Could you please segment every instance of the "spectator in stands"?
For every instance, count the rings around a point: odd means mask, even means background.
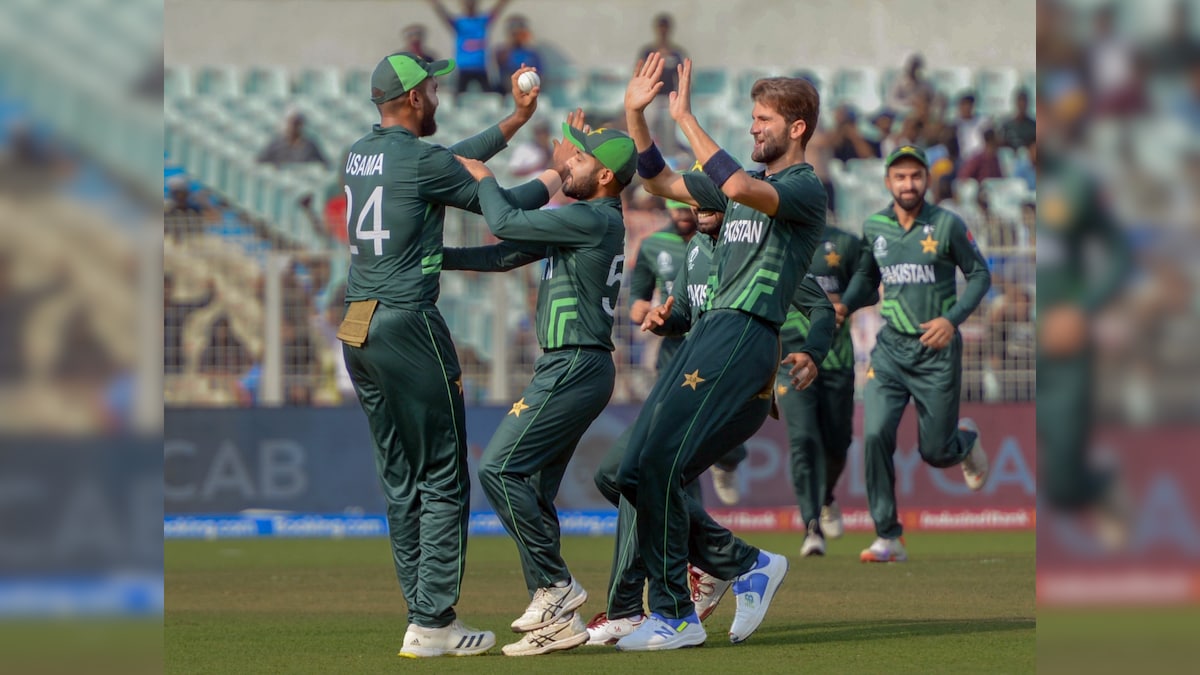
[[[411,24],[403,29],[402,36],[405,45],[402,51],[406,51],[415,55],[423,59],[428,62],[432,62],[438,60],[436,54],[427,48],[424,42],[426,35],[426,27],[422,24]]]
[[[1188,0],[1177,0],[1173,7],[1166,40],[1157,41],[1149,56],[1150,64],[1155,73],[1168,76],[1180,74],[1200,61],[1200,44],[1193,34],[1190,9]]]
[[[242,373],[250,364],[249,352],[241,340],[233,334],[231,321],[227,315],[221,314],[212,325],[209,343],[201,354],[199,362],[199,371],[206,375],[236,375]]]
[[[663,84],[655,100],[647,110],[650,129],[656,143],[662,152],[669,155],[682,150],[676,137],[674,124],[668,113],[669,94],[676,91],[678,87],[678,67],[688,55],[684,48],[671,40],[673,28],[673,17],[667,13],[661,13],[654,17],[652,25],[655,35],[655,40],[641,48],[638,53],[638,60],[645,59],[650,53],[657,52],[662,55],[664,62],[661,80]]]
[[[282,327],[282,364],[284,391],[284,397],[287,405],[298,406],[307,406],[311,404],[313,392],[320,375],[320,360],[318,350],[312,338],[307,322],[296,323],[291,321],[284,321]]]
[[[923,57],[919,54],[912,54],[908,59],[903,71],[888,91],[885,102],[886,107],[901,113],[906,113],[912,110],[918,98],[925,96],[932,98],[934,91],[934,87],[924,76],[924,64]]]
[[[508,170],[514,177],[532,177],[549,167],[553,149],[551,135],[551,126],[544,120],[538,120],[533,127],[534,139],[521,142],[514,147],[508,165]]]
[[[183,352],[183,328],[188,318],[193,312],[209,305],[215,297],[215,285],[212,279],[208,280],[204,295],[188,301],[180,301],[176,299],[174,277],[169,273],[164,276],[163,298],[164,352],[164,374],[174,374],[183,372],[185,362]]]
[[[1029,143],[1027,147],[1027,154],[1023,156],[1019,154],[1015,161],[1013,172],[1013,177],[1020,178],[1025,181],[1027,188],[1032,191],[1036,189],[1036,141]]]
[[[1001,145],[1012,148],[1026,147],[1036,139],[1036,122],[1029,112],[1029,99],[1028,90],[1019,87],[1014,94],[1014,107],[1013,116],[1002,123],[1000,130],[1000,139]]]
[[[998,157],[999,140],[994,129],[985,129],[983,133],[983,147],[964,162],[958,170],[957,177],[961,179],[970,178],[980,183],[987,179],[994,178],[1003,178],[1004,176]]]
[[[983,147],[983,138],[982,131],[989,121],[985,118],[976,115],[975,110],[976,99],[974,93],[965,93],[958,99],[958,117],[955,121],[956,137],[959,157],[966,158],[974,156]]]
[[[536,47],[532,43],[532,35],[527,18],[522,15],[513,15],[506,22],[509,41],[496,49],[495,58],[500,83],[511,81],[511,76],[524,65],[535,68],[541,76],[543,69],[541,55]],[[509,93],[504,87],[500,87],[501,95]]]
[[[1004,272],[997,275],[998,282],[994,298],[986,312],[989,351],[987,364],[984,371],[984,400],[991,402],[1005,400],[1031,400],[1033,392],[1030,383],[1033,379],[1033,301],[1028,285],[1016,277],[1012,268],[1005,266]],[[1005,386],[1009,378],[999,378],[1000,373],[1018,373],[1022,371],[1027,374],[1025,387]]]
[[[271,141],[258,155],[257,162],[268,163],[278,166],[295,163],[316,162],[328,167],[328,163],[317,144],[304,133],[305,118],[302,112],[293,109],[286,114],[283,133]]]
[[[871,146],[875,157],[885,157],[899,145],[893,133],[893,129],[895,118],[895,113],[885,108],[877,113],[871,120],[873,135],[866,140]]]
[[[857,115],[853,107],[847,104],[840,104],[834,111],[835,122],[830,141],[833,157],[843,162],[852,159],[878,158],[877,147],[873,147],[863,136],[858,126]]]
[[[1123,115],[1141,110],[1145,104],[1140,74],[1140,66],[1133,45],[1116,30],[1116,4],[1108,4],[1095,11],[1094,32],[1088,56],[1088,76],[1094,96],[1093,101],[1095,111],[1102,115]]]
[[[489,28],[509,3],[509,0],[498,0],[487,14],[480,13],[478,0],[462,0],[462,14],[456,17],[452,15],[439,0],[429,0],[432,8],[453,33],[455,37],[455,62],[458,75],[455,92],[459,94],[466,92],[472,83],[476,83],[483,92],[494,92],[498,89],[491,83],[488,73],[487,55],[488,51],[487,36]],[[501,86],[506,86],[509,80],[501,80]]]
[[[191,189],[190,181],[182,175],[176,175],[167,180],[167,197],[164,203],[164,235],[176,238],[188,236],[203,232],[203,220],[216,221],[220,215],[213,206]]]

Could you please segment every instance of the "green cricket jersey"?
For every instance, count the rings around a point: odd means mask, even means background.
[[[1079,168],[1043,156],[1038,181],[1039,206],[1036,220],[1037,243],[1036,257],[1037,293],[1036,304],[1039,310],[1062,304],[1073,304],[1089,312],[1095,312],[1113,296],[1130,270],[1132,262],[1128,243],[1119,226],[1101,202],[1095,183],[1087,173]],[[1089,242],[1099,243],[1104,253],[1104,262],[1099,274],[1090,273],[1086,252]]]
[[[672,294],[672,286],[679,270],[682,266],[688,243],[678,232],[677,228],[673,225],[653,233],[642,241],[631,273],[630,288],[630,304],[639,300],[651,301],[656,287],[660,292],[660,302]],[[661,345],[657,363],[661,366],[670,360],[682,344],[682,338],[674,337],[664,337]]]
[[[536,314],[536,331],[540,347],[547,350],[579,346],[614,350],[611,336],[616,303],[623,274],[625,229],[619,198],[608,197],[573,203],[556,209],[522,210],[514,207],[493,178],[487,178],[480,182],[479,197],[484,216],[493,234],[505,241],[497,245],[470,249],[445,249],[444,269],[463,269],[483,271],[504,271],[543,258],[547,259],[539,287]]]
[[[768,177],[761,171],[748,172],[752,177],[772,183],[779,195],[778,211],[774,217],[731,200],[703,173],[689,172],[682,175],[689,192],[701,208],[722,211],[725,216],[709,280],[708,309],[736,309],[755,315],[778,329],[784,322],[796,287],[807,271],[825,226],[826,192],[810,165],[805,163],[791,166]]]
[[[860,238],[836,227],[826,225],[823,240],[818,246],[806,277],[813,279],[828,294],[840,295],[844,293],[859,263],[861,247]],[[852,368],[854,364],[853,346],[850,335],[850,322],[846,321],[835,333],[830,351],[820,366],[823,371]],[[804,312],[793,309],[789,314],[780,332],[785,352],[798,351],[805,341],[810,329],[810,320]]]
[[[925,202],[907,233],[895,218],[894,203],[869,217],[864,225],[860,265],[841,300],[850,311],[866,306],[871,298],[871,291],[883,283],[883,299],[881,313],[891,328],[902,334],[918,335],[923,333],[920,324],[942,316],[957,327],[974,311],[990,288],[991,278],[987,266],[963,220],[953,212]],[[956,292],[955,268],[963,270],[967,283],[961,297]]]
[[[374,126],[372,131],[351,146],[344,172],[351,265],[346,296],[347,302],[377,298],[383,306],[399,309],[427,310],[434,308],[439,292],[445,208],[451,206],[479,213],[478,184],[454,156],[487,160],[507,145],[497,125],[448,148],[422,141],[406,128]],[[536,179],[510,190],[508,195],[523,208],[538,208],[550,199],[544,185]]]
[[[709,290],[708,284],[715,243],[710,236],[698,234],[689,241],[686,260],[674,282],[672,296],[674,300],[670,314],[656,333],[664,335],[679,336],[688,333],[704,311]],[[815,279],[806,276],[797,287],[791,301],[792,307],[814,326],[808,332],[808,338],[784,351],[807,351],[817,364],[827,357],[833,337],[836,320],[831,303]]]

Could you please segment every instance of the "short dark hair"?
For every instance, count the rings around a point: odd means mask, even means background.
[[[673,20],[672,16],[668,13],[661,13],[656,15],[654,19],[654,25],[664,25],[664,24],[669,26],[673,25]]]
[[[777,110],[785,119],[788,125],[797,120],[805,120],[806,128],[801,138],[801,149],[805,148],[817,128],[820,105],[819,93],[812,83],[802,78],[780,77],[770,77],[757,80],[751,88],[751,97],[753,101],[768,105]]]
[[[968,102],[972,104],[976,103],[976,98],[973,92],[968,92],[959,97],[959,103]]]

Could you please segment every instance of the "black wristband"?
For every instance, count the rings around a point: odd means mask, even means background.
[[[704,163],[702,168],[705,174],[720,188],[731,176],[742,168],[738,162],[733,158],[723,149],[718,149],[718,151],[714,154]]]
[[[637,172],[639,176],[645,179],[651,179],[657,176],[667,167],[663,156],[655,144],[652,144],[648,149],[642,152],[638,153]]]

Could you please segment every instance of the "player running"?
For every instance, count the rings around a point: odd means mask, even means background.
[[[400,657],[482,654],[495,644],[493,633],[473,629],[457,620],[454,607],[459,597],[464,568],[470,495],[460,368],[449,331],[435,304],[438,296],[445,208],[449,206],[480,212],[477,181],[455,160],[455,154],[486,160],[498,152],[535,111],[538,89],[523,94],[512,79],[516,111],[497,125],[448,149],[419,140],[436,132],[438,77],[454,70],[453,61],[427,62],[407,52],[386,56],[372,72],[370,97],[380,111],[380,123],[351,147],[344,172],[351,260],[346,298],[348,311],[339,332],[346,364],[372,433],[377,471],[384,489],[394,565],[408,608],[408,624]],[[540,178],[507,192],[507,198],[529,209],[543,205],[560,185],[557,173],[545,172]]]
[[[657,287],[663,300],[670,296],[675,278],[683,265],[685,254],[697,228],[697,216],[690,205],[669,199],[666,204],[671,220],[671,225],[648,236],[641,244],[631,273],[630,294],[632,301],[630,318],[633,323],[641,325],[652,306],[651,301]],[[736,504],[740,498],[736,473],[737,466],[748,456],[745,446],[740,444],[715,463],[710,470],[714,491],[721,502],[727,505]],[[662,337],[654,371],[659,374],[682,345],[683,336]],[[616,443],[623,451],[633,427],[629,427]],[[699,497],[701,493],[699,482],[688,487]]]
[[[834,496],[834,489],[844,469],[852,434],[855,382],[853,345],[851,341],[849,321],[843,321],[837,330],[832,348],[821,363],[820,373],[811,387],[795,392],[781,382],[777,387],[778,401],[785,418],[789,438],[791,476],[806,534],[800,550],[801,556],[825,555],[825,537],[840,538],[844,531],[841,513]],[[860,238],[835,227],[827,226],[808,273],[834,301],[838,300],[858,266],[860,255]],[[811,330],[809,318],[797,310],[791,310],[780,332],[784,351],[794,351],[803,344]],[[785,381],[791,377],[789,369],[781,365],[778,378]]]
[[[940,469],[961,463],[964,479],[971,490],[982,490],[988,476],[988,464],[975,423],[969,419],[958,420],[961,379],[962,339],[957,328],[977,307],[991,286],[990,272],[967,227],[958,215],[924,201],[928,180],[928,165],[924,151],[908,144],[895,149],[885,161],[885,183],[894,198],[893,204],[866,219],[863,230],[861,263],[838,306],[841,315],[873,303],[872,294],[883,280],[882,315],[886,321],[871,355],[865,394],[864,448],[868,502],[878,538],[859,557],[864,562],[898,562],[906,560],[894,491],[894,456],[898,424],[910,398],[914,400],[918,416],[919,451],[925,462]],[[967,285],[960,297],[956,293],[955,268],[963,270]]]
[[[637,546],[636,515],[632,506],[620,493],[616,484],[617,472],[627,449],[627,434],[605,458],[595,477],[598,488],[619,510],[616,541],[607,608],[588,623],[589,645],[615,643],[644,623],[642,592],[646,575]],[[698,618],[702,622],[712,613],[742,568],[742,560],[750,547],[716,524],[704,510],[696,481],[686,476],[689,514],[689,582]],[[724,214],[708,210],[697,212],[700,234],[689,243],[686,261],[673,284],[673,291],[667,302],[647,312],[641,328],[666,336],[685,335],[698,320],[705,303],[712,257]],[[781,370],[789,373],[796,389],[805,389],[817,376],[815,365],[827,356],[834,335],[836,316],[829,300],[815,280],[806,278],[797,289],[793,304],[811,325],[807,340],[783,360]],[[752,410],[740,421],[751,428],[732,423],[730,436],[751,436],[761,423]],[[758,405],[770,408],[771,394],[767,391]],[[723,442],[719,436],[711,441],[718,444]]]
[[[779,332],[796,289],[806,271],[824,226],[827,197],[811,166],[804,162],[804,149],[816,128],[820,98],[810,83],[797,78],[765,78],[752,87],[754,152],[751,159],[766,164],[766,172],[746,172],[702,130],[690,109],[691,60],[679,66],[679,89],[670,96],[670,113],[685,134],[704,173],[680,175],[669,169],[652,141],[643,111],[662,87],[662,57],[651,53],[628,84],[625,101],[629,131],[639,150],[638,168],[649,192],[727,214],[710,273],[706,310],[644,404],[617,479],[621,492],[636,508],[639,545],[647,571],[650,617],[635,631],[617,642],[619,650],[664,650],[703,644],[707,636],[696,613],[687,582],[689,517],[684,477],[698,475],[731,446],[712,442],[749,417],[750,434],[765,420],[768,408],[758,394],[771,391],[779,361]],[[747,547],[732,587],[739,603],[729,637],[734,644],[746,640],[760,624],[788,569],[786,557]]]
[[[625,231],[619,195],[635,174],[636,152],[628,135],[608,128],[584,132],[582,112],[562,127],[567,140],[555,147],[554,166],[563,178],[563,194],[581,201],[553,210],[528,211],[515,208],[500,190],[489,169],[479,161],[461,160],[480,184],[480,204],[491,231],[504,242],[488,247],[446,250],[444,268],[503,272],[539,259],[547,260],[539,289],[536,314],[537,336],[544,353],[536,362],[534,377],[502,421],[484,452],[477,472],[486,497],[517,547],[531,600],[525,612],[511,624],[512,630],[525,635],[502,649],[507,656],[536,655],[573,648],[587,641],[588,633],[576,610],[587,600],[587,593],[572,576],[560,552],[560,535],[554,501],[569,461],[582,435],[609,402],[615,379],[611,333],[622,274]]]

